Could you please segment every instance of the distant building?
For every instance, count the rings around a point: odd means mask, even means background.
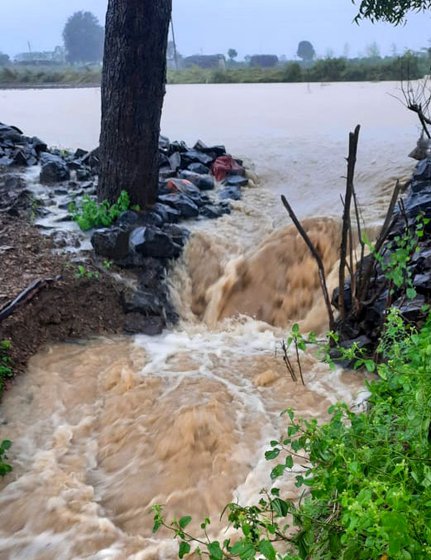
[[[59,65],[65,63],[65,52],[63,47],[57,46],[54,51],[34,52],[29,52],[21,53],[15,56],[14,60],[16,64],[25,65]]]
[[[264,54],[260,55],[254,55],[250,57],[250,66],[261,67],[265,68],[276,67],[279,62],[279,58],[275,55]]]
[[[195,55],[183,58],[183,68],[190,68],[196,66],[207,69],[225,69],[226,65],[226,60],[224,55],[220,54],[213,55]]]

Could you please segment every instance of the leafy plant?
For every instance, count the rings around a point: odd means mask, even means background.
[[[405,288],[406,295],[409,299],[413,299],[416,295],[416,291],[413,285],[412,271],[408,266],[414,253],[418,250],[419,241],[424,237],[426,226],[430,223],[430,219],[419,215],[414,228],[405,227],[404,231],[387,244],[385,251],[381,253],[375,250],[371,244],[367,243],[374,257],[379,264],[383,273],[390,283],[390,293],[393,294],[398,289]]]
[[[99,279],[99,272],[95,271],[88,270],[85,266],[81,265],[78,265],[75,273],[75,277],[79,279],[84,279],[95,280]]]
[[[11,343],[9,340],[1,340],[0,343],[0,396],[3,391],[7,380],[13,377],[12,362],[10,355]]]
[[[72,216],[73,220],[77,222],[81,230],[86,231],[96,227],[104,226],[108,228],[122,213],[130,208],[130,199],[127,191],[122,191],[117,201],[113,205],[106,201],[99,203],[88,195],[84,195],[80,203],[73,202],[69,206],[68,210]],[[139,207],[134,205],[133,209],[139,211]]]
[[[187,516],[167,524],[161,506],[153,507],[155,532],[162,526],[171,529],[178,540],[180,558],[192,551],[199,557],[206,555],[211,560],[233,559],[307,560],[424,560],[431,557],[431,379],[430,375],[431,351],[431,317],[420,331],[404,324],[398,311],[394,310],[388,314],[379,349],[383,362],[374,365],[381,379],[367,383],[370,394],[367,411],[356,414],[343,402],[329,408],[331,419],[325,423],[297,418],[291,409],[284,412],[288,420],[286,432],[279,440],[272,441],[265,455],[268,461],[277,461],[271,472],[272,483],[287,474],[296,478],[296,486],[303,489],[299,503],[284,499],[280,490],[274,487],[264,492],[255,505],[245,507],[232,503],[226,507],[228,521],[236,531],[235,536],[223,541],[212,540],[207,531],[209,519],[202,524],[203,536],[196,537],[185,530],[191,519]]]
[[[10,448],[12,444],[13,443],[9,440],[3,440],[0,444],[0,476],[3,477],[12,471],[12,466],[6,462],[7,458],[7,454],[6,453]]]

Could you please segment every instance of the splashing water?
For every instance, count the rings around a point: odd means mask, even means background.
[[[53,346],[40,352],[4,398],[0,410],[0,438],[8,437],[15,441],[10,455],[15,471],[0,483],[0,560],[68,560],[86,558],[97,560],[163,560],[176,557],[177,547],[169,535],[152,536],[151,504],[164,503],[169,516],[189,514],[194,518],[192,533],[207,514],[213,518],[212,530],[216,536],[222,525],[216,519],[226,503],[234,499],[250,504],[269,482],[270,465],[262,457],[269,440],[279,437],[284,425],[279,412],[290,406],[300,415],[324,419],[329,404],[341,400],[352,401],[361,389],[361,378],[347,371],[332,372],[308,354],[301,356],[306,386],[293,383],[286,371],[279,352],[280,342],[292,321],[301,321],[303,329],[326,329],[326,317],[315,263],[273,194],[285,191],[301,217],[309,216],[303,223],[323,258],[330,289],[335,280],[340,231],[338,195],[343,183],[334,181],[344,173],[345,133],[357,119],[348,104],[359,87],[364,100],[378,100],[384,86],[347,84],[318,89],[313,85],[309,93],[300,85],[244,87],[232,86],[169,88],[164,128],[180,127],[191,135],[200,126],[209,131],[209,142],[226,139],[233,149],[254,158],[262,185],[244,191],[244,201],[234,203],[233,214],[212,222],[191,223],[192,236],[184,254],[171,270],[169,279],[172,295],[182,319],[179,328],[156,337],[119,338]],[[394,145],[393,121],[388,125],[388,100],[368,105],[360,115],[381,130],[364,150],[368,167],[359,167],[356,181],[367,188],[358,190],[367,224],[374,225],[381,219],[393,182],[392,175],[405,173],[407,165],[393,169],[391,163],[403,147],[404,138]],[[72,102],[71,91],[32,92],[42,111],[47,98],[51,109]],[[77,92],[67,134],[74,132],[81,105],[87,112],[96,97],[91,89]],[[72,146],[97,136],[97,127],[88,115],[89,127],[83,126],[68,140]],[[224,117],[230,106],[234,125],[228,131],[217,116],[222,108]],[[285,496],[295,498],[294,477],[286,477]],[[12,114],[29,92],[13,92]],[[310,121],[296,120],[283,107],[296,106],[295,114],[309,114]],[[48,128],[39,132],[48,142],[59,143]],[[336,125],[325,122],[336,108],[340,121]],[[185,108],[182,117],[173,116],[173,105]],[[35,123],[14,122],[20,126],[39,130]],[[181,119],[191,121],[190,131]],[[195,102],[203,94],[207,102]],[[350,123],[338,134],[348,117]],[[230,92],[231,105],[224,98]],[[207,106],[215,106],[208,116]],[[236,103],[240,91],[242,103]]]

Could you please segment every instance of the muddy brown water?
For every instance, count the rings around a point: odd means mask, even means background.
[[[346,134],[358,121],[363,127],[357,177],[358,194],[363,203],[363,216],[371,230],[380,220],[395,178],[407,175],[412,163],[405,157],[416,141],[415,121],[389,94],[397,94],[397,84],[379,84],[176,86],[168,88],[163,125],[165,134],[191,142],[199,137],[208,142],[225,142],[230,150],[254,162],[259,185],[245,189],[243,201],[234,203],[234,213],[217,221],[190,223],[193,235],[183,257],[172,268],[169,279],[172,295],[182,319],[178,328],[153,338],[142,336],[57,345],[41,351],[5,397],[0,408],[0,437],[14,440],[10,455],[15,470],[0,483],[0,560],[174,559],[177,547],[168,535],[152,536],[151,504],[164,503],[169,516],[192,514],[194,530],[205,515],[213,518],[212,532],[216,537],[221,528],[217,516],[229,500],[252,503],[262,487],[269,487],[270,465],[262,457],[270,439],[279,436],[285,423],[279,412],[291,406],[301,415],[324,419],[329,404],[342,399],[352,402],[361,398],[362,380],[355,373],[339,370],[332,372],[310,355],[302,356],[306,387],[291,382],[280,357],[280,341],[292,321],[300,321],[304,329],[325,330],[326,320],[315,267],[277,199],[282,191],[301,215],[310,234],[322,252],[330,283],[335,284],[339,234],[339,199],[345,171]],[[97,89],[0,91],[1,118],[58,145],[90,148],[97,143],[99,104]],[[286,496],[295,497],[293,474],[283,483]]]

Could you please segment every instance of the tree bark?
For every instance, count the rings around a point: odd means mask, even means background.
[[[161,114],[166,83],[166,55],[168,32],[173,0],[109,0],[106,18],[104,60],[102,79],[102,114],[100,144],[100,168],[98,190],[98,200],[116,201],[122,190],[128,191],[132,203],[145,208],[154,203],[157,195],[159,158],[158,147]]]

